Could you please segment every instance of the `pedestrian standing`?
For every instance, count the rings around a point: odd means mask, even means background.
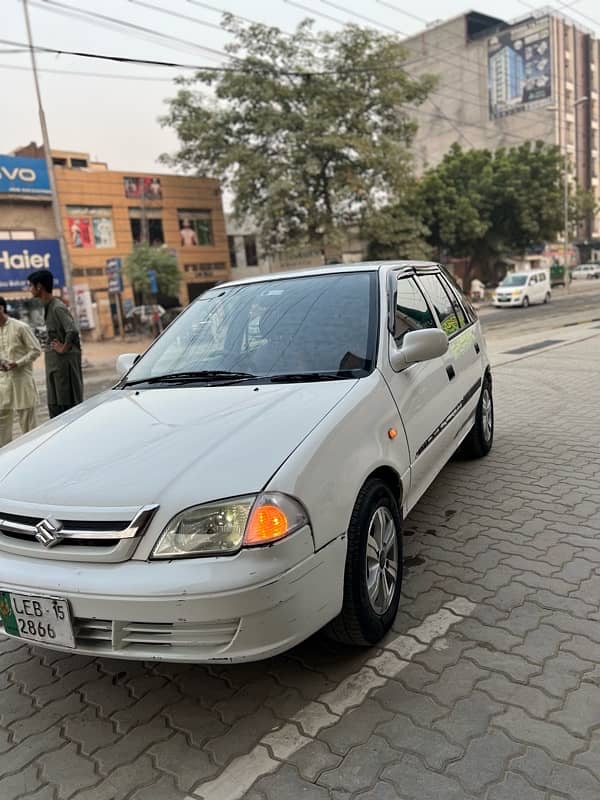
[[[25,434],[37,426],[36,409],[39,401],[39,397],[33,374],[33,363],[41,353],[41,348],[37,339],[27,324],[7,316],[7,304],[4,298],[0,297],[0,446],[7,444],[12,440],[14,413],[18,415],[21,431]]]
[[[41,300],[45,308],[45,321],[49,345],[45,352],[47,396],[49,416],[53,418],[83,401],[83,388],[81,347],[78,327],[70,312],[62,302],[53,296],[53,275],[49,270],[41,269],[28,276],[32,296]]]

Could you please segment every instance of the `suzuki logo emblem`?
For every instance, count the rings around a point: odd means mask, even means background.
[[[55,546],[64,538],[61,530],[63,527],[63,523],[52,517],[47,517],[35,526],[36,530],[35,538],[43,545],[48,548]]]

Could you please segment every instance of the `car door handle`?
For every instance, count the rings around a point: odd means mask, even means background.
[[[449,364],[446,368],[446,370],[449,380],[450,380],[454,379],[455,375],[456,374],[453,366]]]
[[[478,354],[480,353],[480,347],[478,342],[475,342],[474,345],[475,352]]]

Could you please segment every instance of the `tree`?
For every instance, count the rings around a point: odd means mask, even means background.
[[[430,259],[432,255],[432,247],[426,242],[431,233],[424,221],[424,210],[420,205],[420,199],[415,184],[407,186],[403,197],[379,209],[368,209],[362,224],[362,236],[368,240],[368,258],[372,260],[385,259]]]
[[[166,163],[219,178],[234,196],[236,217],[252,217],[258,224],[267,253],[290,246],[318,244],[323,253],[339,250],[340,228],[358,221],[367,209],[379,206],[397,193],[410,172],[410,147],[416,128],[410,116],[410,107],[422,103],[435,82],[431,75],[412,80],[402,68],[407,54],[396,37],[351,25],[336,33],[314,32],[312,20],[304,20],[291,36],[264,25],[246,25],[226,14],[222,26],[236,37],[228,48],[233,60],[231,71],[213,72],[199,70],[191,80],[178,79],[181,89],[169,103],[169,113],[160,121],[176,130],[181,146],[173,156],[162,156]],[[199,91],[198,85],[212,88],[212,95]]]
[[[152,247],[147,244],[140,244],[135,246],[133,250],[126,260],[124,267],[124,273],[131,283],[135,292],[141,294],[147,303],[150,293],[150,284],[148,272],[152,270],[156,272],[159,292],[165,295],[176,296],[178,293],[181,277],[176,257],[167,250],[161,247]]]
[[[511,252],[522,254],[531,245],[554,240],[564,224],[562,177],[563,162],[558,148],[540,142],[528,143],[516,147],[492,152],[485,150],[462,150],[457,144],[452,147],[440,164],[426,172],[418,188],[425,211],[425,220],[430,230],[429,243],[439,250],[448,251],[451,255],[470,259],[464,281],[466,287],[473,270],[477,269],[483,280],[490,280],[492,263],[501,255]]]

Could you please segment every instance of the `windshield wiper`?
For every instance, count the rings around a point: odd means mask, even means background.
[[[124,388],[136,385],[143,384],[172,383],[184,383],[198,381],[218,379],[230,380],[231,379],[249,379],[257,377],[249,373],[220,370],[200,370],[198,371],[188,371],[164,374],[131,381],[126,381],[123,385]]]
[[[266,380],[272,383],[301,382],[311,382],[331,380],[349,379],[357,377],[350,371],[346,370],[345,371],[327,372],[285,373],[266,376]]]

